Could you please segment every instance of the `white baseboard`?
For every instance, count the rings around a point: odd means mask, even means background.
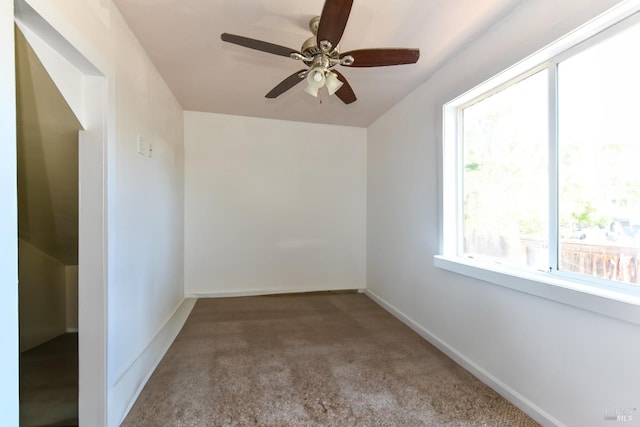
[[[116,425],[120,425],[137,399],[148,380],[184,325],[196,302],[194,298],[185,298],[151,341],[137,358],[118,376],[110,390],[108,402],[110,418],[119,420]]]
[[[358,288],[346,288],[342,289],[330,288],[302,288],[298,289],[282,289],[260,290],[232,291],[202,292],[192,292],[185,294],[189,298],[217,298],[240,297],[274,295],[294,293],[332,292],[348,291],[355,290],[359,293],[364,293],[366,289]]]
[[[382,298],[370,290],[366,289],[364,293],[379,305],[409,327],[476,377],[523,411],[536,421],[544,426],[554,426],[561,427],[565,425],[525,397],[491,374],[431,332],[406,315]]]

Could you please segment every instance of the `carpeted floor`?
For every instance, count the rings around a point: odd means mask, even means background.
[[[150,379],[122,425],[127,426],[474,426],[537,426],[535,422],[393,317],[363,294],[311,294],[199,300],[184,327]]]

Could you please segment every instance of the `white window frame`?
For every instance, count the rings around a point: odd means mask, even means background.
[[[443,106],[442,181],[442,254],[434,257],[434,266],[460,274],[601,314],[640,325],[640,286],[625,284],[552,269],[548,272],[524,270],[475,260],[461,255],[457,251],[461,247],[462,231],[462,190],[462,177],[460,141],[462,108],[496,92],[545,68],[549,71],[549,165],[551,174],[557,175],[557,112],[556,100],[557,64],[564,59],[594,44],[611,33],[640,21],[640,0],[623,2],[591,21],[508,69],[453,100]],[[558,248],[557,193],[556,176],[550,176],[549,191],[549,205],[551,228],[549,248]],[[558,266],[557,251],[550,250],[550,265]]]

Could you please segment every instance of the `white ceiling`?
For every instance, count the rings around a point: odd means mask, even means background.
[[[523,0],[355,0],[341,44],[341,52],[363,48],[388,47],[420,48],[421,56],[417,64],[375,68],[357,68],[339,67],[341,73],[347,78],[359,100],[346,106],[335,96],[317,99],[303,92],[304,84],[299,84],[276,99],[267,99],[263,96],[284,78],[305,67],[301,62],[223,42],[219,35],[224,32],[262,40],[299,50],[303,42],[311,36],[308,26],[309,19],[322,13],[323,0],[114,0],[138,39],[185,110],[332,124],[366,127],[427,79],[434,71],[478,35]]]

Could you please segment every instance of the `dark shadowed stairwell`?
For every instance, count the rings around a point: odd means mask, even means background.
[[[78,333],[67,333],[22,353],[20,357],[20,427],[31,427],[54,426],[58,427],[78,425]]]

